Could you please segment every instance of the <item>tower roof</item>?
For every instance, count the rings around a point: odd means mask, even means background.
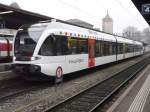
[[[8,6],[12,6],[10,7],[21,9],[19,5],[15,2],[13,2]]]
[[[107,9],[107,15],[106,15],[104,19],[103,17],[103,21],[113,21],[111,17],[110,17]]]

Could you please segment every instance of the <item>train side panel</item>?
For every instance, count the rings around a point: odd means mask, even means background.
[[[109,56],[96,57],[95,60],[95,66],[97,66],[109,63],[117,61],[116,60],[116,55],[111,55]]]
[[[88,67],[88,54],[79,54],[77,55],[67,55],[66,57],[66,61],[67,66],[66,69],[67,67],[66,71],[68,71],[65,73],[69,73],[81,70],[89,68]]]

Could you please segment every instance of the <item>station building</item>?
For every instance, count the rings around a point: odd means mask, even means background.
[[[9,6],[2,4],[0,4],[0,29],[17,29],[24,24],[28,24],[33,23],[40,21],[43,21],[52,19],[51,17],[45,16],[40,14],[27,11],[20,8],[18,8],[20,7],[14,4],[11,5],[13,6]],[[16,6],[18,7],[15,7]]]

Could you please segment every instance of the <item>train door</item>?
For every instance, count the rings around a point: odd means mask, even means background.
[[[89,53],[88,60],[88,67],[94,67],[95,65],[95,39],[88,39],[88,55]]]
[[[127,58],[125,57],[126,45],[127,44],[123,43],[123,59]]]
[[[10,57],[10,44],[8,39],[6,37],[7,45],[6,43],[7,49],[7,56],[9,60]]]

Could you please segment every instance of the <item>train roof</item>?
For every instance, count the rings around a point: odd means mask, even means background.
[[[91,38],[99,40],[109,41],[113,41],[115,42],[116,40],[113,35],[109,35],[105,33],[99,32],[93,30],[80,27],[67,24],[59,22],[52,22],[48,25],[47,29],[52,29],[54,32],[54,34],[63,35],[76,37],[85,38]]]
[[[77,25],[74,25],[69,23],[69,24],[62,22],[54,20],[51,21],[42,22],[32,25],[35,26],[41,26],[39,25],[43,26],[43,25],[48,27],[45,29],[49,30],[49,28],[52,32],[53,33],[59,35],[63,35],[76,37],[85,38],[94,38],[92,39],[107,41],[116,42],[116,38],[118,42],[121,43],[137,44],[141,44],[143,43],[139,42],[125,38],[124,38],[120,36],[115,35],[103,32],[89,28],[81,27]]]
[[[12,34],[4,33],[0,33],[0,36],[7,36],[14,37],[14,35]]]
[[[136,45],[143,45],[143,43],[138,41],[134,41]]]

